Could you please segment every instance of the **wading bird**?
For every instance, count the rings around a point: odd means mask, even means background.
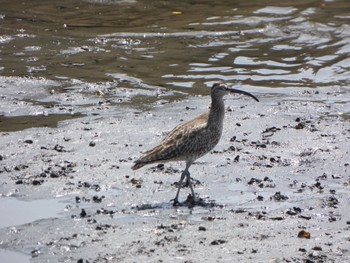
[[[185,170],[182,172],[175,198],[173,200],[175,206],[179,204],[178,200],[183,181],[186,177],[187,184],[190,188],[193,200],[195,200],[195,194],[192,186],[189,168],[195,160],[209,152],[216,146],[220,139],[222,134],[225,109],[223,97],[230,93],[238,93],[252,97],[254,100],[259,101],[255,96],[245,91],[239,90],[220,83],[214,83],[211,89],[211,106],[209,111],[187,122],[181,124],[176,127],[163,139],[159,145],[144,153],[142,157],[137,160],[132,168],[134,170],[138,169],[148,164],[173,161],[185,161],[186,165]]]

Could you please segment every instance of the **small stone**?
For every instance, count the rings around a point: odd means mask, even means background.
[[[198,230],[201,231],[206,231],[206,228],[202,226],[199,226]]]
[[[83,218],[85,218],[87,215],[86,211],[84,210],[86,209],[82,209],[80,213],[80,217]]]
[[[304,124],[299,122],[295,127],[295,129],[302,129],[306,126]]]
[[[311,236],[309,232],[302,230],[298,233],[298,238],[303,238],[310,239]]]
[[[228,241],[224,240],[218,239],[220,240],[215,240],[210,243],[212,245],[219,245],[224,243],[228,243],[226,242]]]
[[[52,178],[56,178],[60,177],[59,173],[54,171],[50,173],[50,177]]]
[[[41,180],[34,180],[33,179],[32,184],[36,186],[36,185],[40,185],[44,182]]]

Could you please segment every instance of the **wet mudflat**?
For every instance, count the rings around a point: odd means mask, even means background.
[[[1,229],[1,247],[26,253],[32,262],[111,262],[168,261],[191,262],[303,262],[347,262],[350,256],[349,245],[349,165],[348,152],[350,125],[347,116],[340,114],[346,106],[343,100],[349,98],[349,90],[312,90],[292,91],[287,95],[281,95],[278,100],[267,93],[260,93],[261,102],[256,106],[248,99],[235,97],[228,98],[226,102],[228,107],[223,138],[214,151],[199,160],[191,169],[194,179],[195,190],[203,200],[202,205],[173,207],[170,201],[175,195],[176,186],[183,164],[177,163],[150,166],[136,172],[130,169],[132,162],[142,150],[158,143],[163,135],[159,130],[169,131],[175,123],[194,116],[206,109],[209,102],[209,97],[199,97],[157,107],[151,113],[129,112],[120,117],[87,117],[62,123],[59,128],[34,128],[11,133],[2,133],[1,148],[8,150],[1,153],[1,193],[5,199],[11,197],[34,200],[65,197],[65,206],[59,206],[62,212],[21,225],[9,226]],[[189,191],[184,188],[180,199],[185,200]],[[336,102],[329,105],[328,100]],[[49,209],[44,204],[42,209]]]
[[[302,1],[289,3],[252,1],[208,1],[179,3],[175,1],[79,1],[5,1],[0,12],[0,214],[4,215],[0,221],[0,262],[350,262],[349,165],[350,116],[349,61],[349,1]],[[183,163],[172,163],[149,166],[135,172],[130,169],[134,160],[144,151],[157,144],[174,126],[207,110],[210,101],[208,87],[217,80],[229,82],[260,97],[259,103],[237,96],[228,97],[223,137],[217,147],[191,167],[196,192],[202,201],[197,205],[173,207],[170,199],[174,198]],[[186,187],[181,193],[180,200],[186,200],[189,191]]]

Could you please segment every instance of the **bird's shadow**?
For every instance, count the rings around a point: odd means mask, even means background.
[[[225,206],[223,205],[217,204],[215,200],[210,200],[209,197],[204,198],[198,197],[192,198],[194,197],[190,194],[189,193],[186,200],[182,202],[178,202],[174,203],[172,199],[170,202],[165,202],[149,204],[143,204],[135,206],[135,209],[139,211],[145,210],[164,209],[172,209],[182,207],[186,207],[190,209],[191,209],[195,207],[212,208],[216,207],[217,208],[222,208]]]

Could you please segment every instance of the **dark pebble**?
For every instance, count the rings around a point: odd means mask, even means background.
[[[199,226],[198,230],[201,231],[206,231],[206,228],[202,226]]]
[[[31,255],[34,259],[34,257],[38,257],[40,254],[40,250],[34,249],[36,250],[31,251]]]
[[[160,163],[162,164],[159,164],[155,167],[160,170],[164,170],[165,167],[164,164]]]
[[[93,147],[97,144],[93,141],[91,141],[89,144],[90,147]]]
[[[41,185],[43,182],[43,180],[33,180],[32,183],[34,185]]]
[[[303,129],[305,126],[306,125],[302,123],[298,123],[295,127],[295,129]]]
[[[28,144],[32,144],[33,142],[33,140],[29,139],[25,140],[24,142]]]
[[[234,146],[232,145],[228,147],[230,148],[227,149],[227,151],[235,151],[236,150]]]
[[[290,198],[286,197],[288,196],[283,195],[279,192],[277,192],[272,196],[270,198],[271,200],[280,201],[284,201]]]
[[[92,201],[93,199],[93,202],[97,203],[101,203],[103,199],[104,198],[106,198],[104,196],[98,197],[100,196],[93,196]]]
[[[86,211],[84,210],[86,209],[82,209],[80,213],[80,217],[83,218],[85,218],[87,215]]]
[[[276,221],[280,221],[284,220],[284,218],[279,216],[275,217],[271,217],[270,219]]]
[[[226,240],[222,240],[218,239],[220,240],[215,240],[210,243],[212,245],[218,245],[223,244],[228,242]]]
[[[285,213],[292,216],[293,216],[297,214],[297,212],[290,210],[289,210]]]
[[[60,176],[58,172],[51,172],[50,175],[51,178],[56,178],[60,177]]]
[[[25,169],[29,167],[28,165],[24,165],[20,164],[21,165],[16,165],[14,168],[15,171],[19,171]]]
[[[260,179],[254,178],[254,177],[250,179],[247,184],[250,185],[254,184],[254,183],[258,184],[262,182],[262,180]]]
[[[337,219],[334,217],[329,217],[328,221],[331,222],[335,222]]]
[[[87,221],[89,224],[93,224],[97,223],[96,219],[89,218]]]
[[[301,230],[298,234],[298,236],[297,234],[298,238],[303,238],[310,239],[311,236],[310,233],[304,230]]]
[[[56,144],[53,149],[58,152],[64,152],[64,147],[57,144]]]
[[[298,216],[303,219],[310,220],[311,218],[311,216],[302,215]]]

